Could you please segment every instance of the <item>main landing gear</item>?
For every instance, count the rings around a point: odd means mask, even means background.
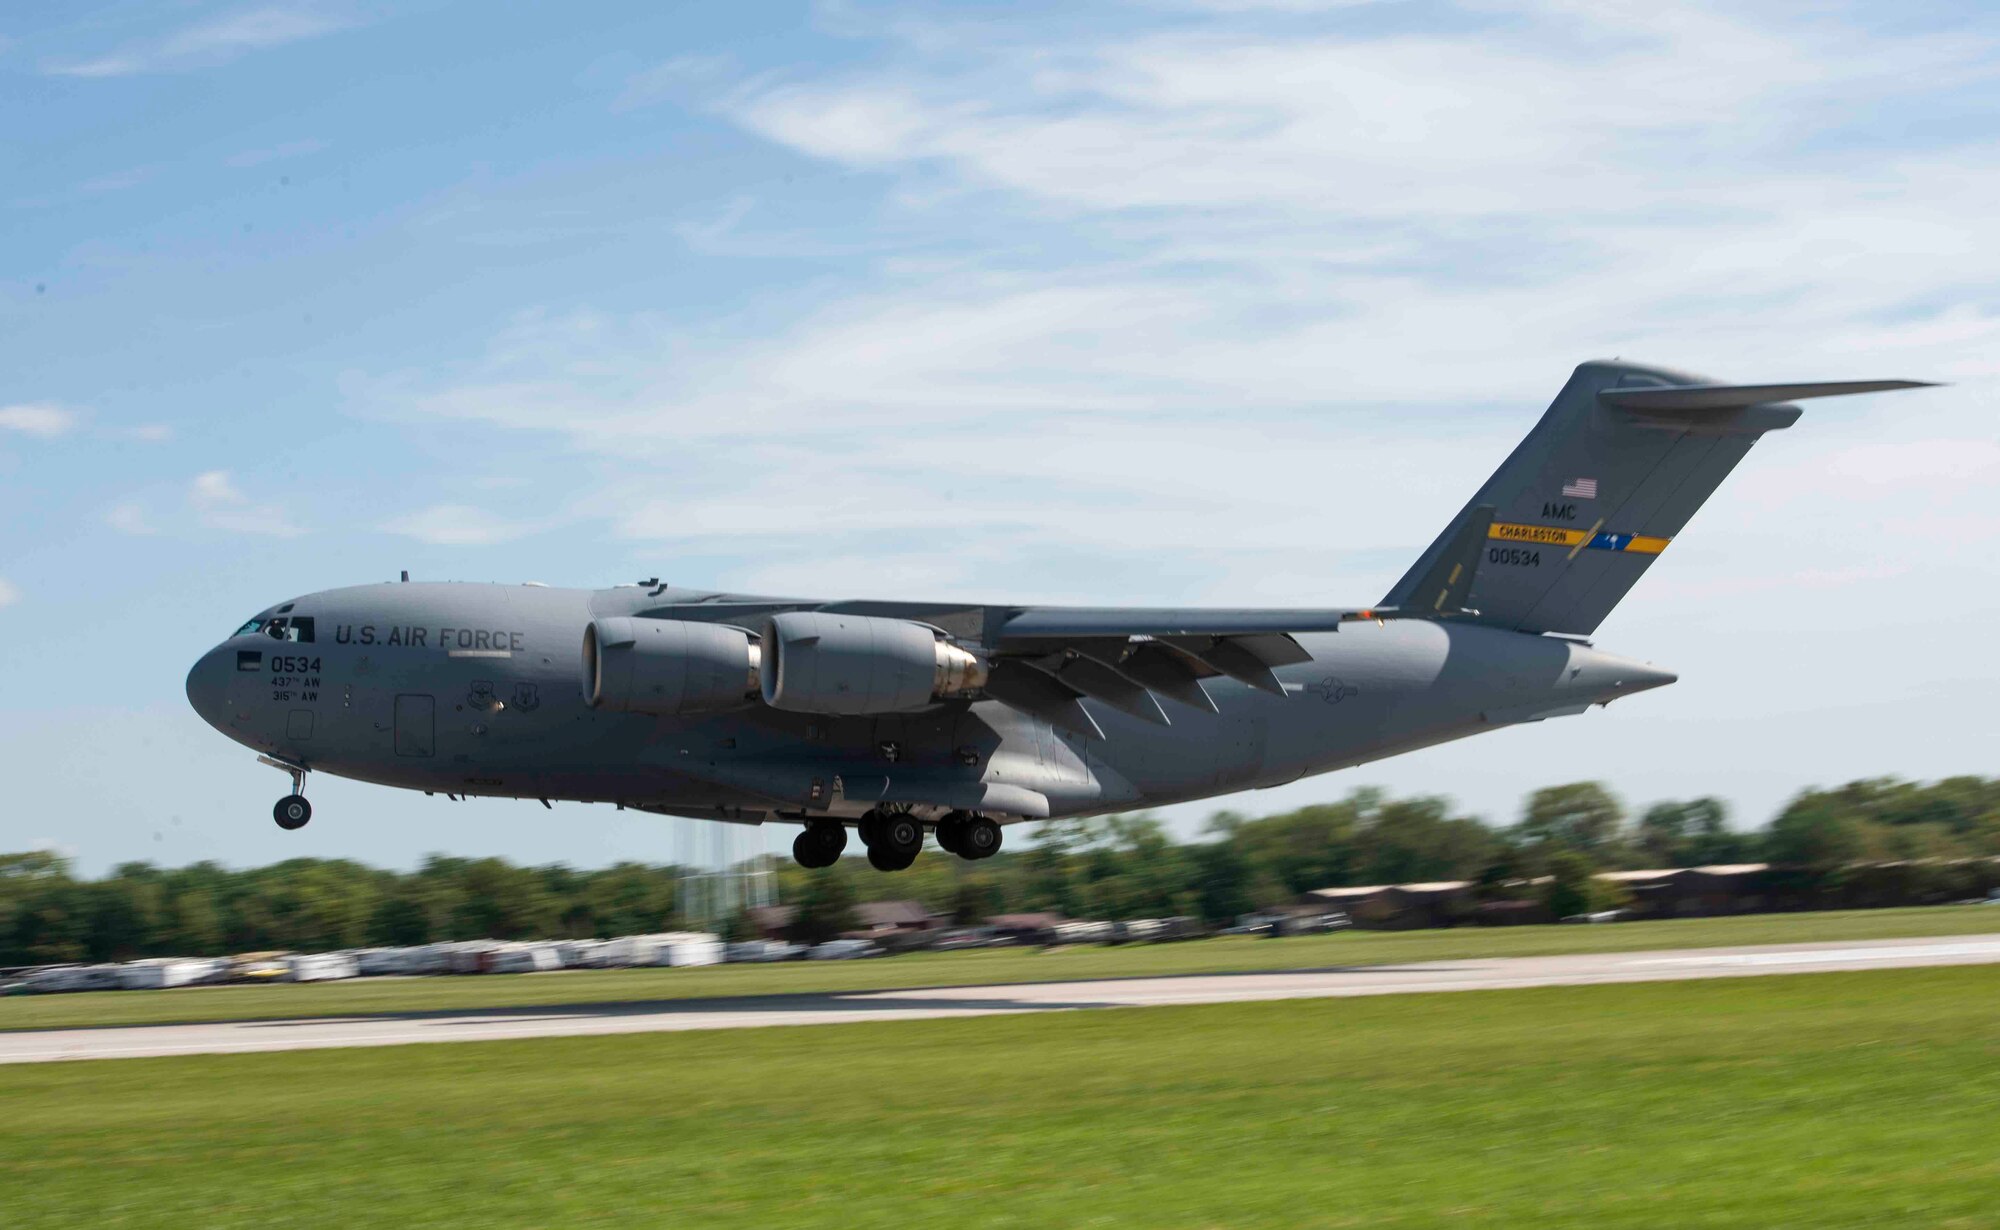
[[[848,840],[845,827],[839,821],[821,820],[808,823],[794,842],[793,850],[794,858],[800,866],[817,869],[832,866],[845,849]]]
[[[1000,824],[985,816],[954,810],[940,819],[935,830],[939,845],[948,851],[968,860],[978,860],[987,858],[998,852],[1002,843],[1002,830]]]
[[[900,871],[912,866],[924,843],[924,824],[907,813],[870,810],[855,824],[871,865],[881,871]],[[934,827],[939,846],[967,860],[980,860],[997,853],[1002,843],[1002,827],[989,817],[955,810],[940,818]],[[847,846],[847,832],[838,820],[822,819],[808,822],[793,844],[794,859],[804,868],[831,867]]]
[[[312,806],[303,794],[307,770],[304,766],[266,756],[259,756],[259,762],[288,773],[292,780],[292,792],[278,801],[273,807],[273,818],[281,829],[294,831],[305,826],[312,816]]]
[[[924,832],[922,824],[910,814],[870,811],[861,818],[857,830],[867,848],[867,855],[870,865],[881,871],[899,871],[910,867],[923,846]]]

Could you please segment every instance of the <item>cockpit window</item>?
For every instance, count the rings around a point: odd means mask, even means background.
[[[274,618],[264,625],[264,632],[273,639],[297,643],[314,643],[314,621],[312,617],[295,616]]]
[[[239,636],[254,633],[262,629],[264,621],[260,618],[252,618],[236,631],[233,635]]]

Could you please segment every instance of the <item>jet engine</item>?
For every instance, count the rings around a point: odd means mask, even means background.
[[[751,633],[739,628],[703,622],[623,617],[596,619],[585,630],[583,653],[583,692],[589,706],[610,711],[663,715],[686,714],[739,707],[756,698],[759,688],[760,645]]]
[[[762,698],[773,708],[797,712],[845,715],[877,714],[921,709],[936,700],[969,693],[985,685],[988,667],[979,657],[953,644],[929,626],[905,620],[807,611],[776,614],[762,636]]]

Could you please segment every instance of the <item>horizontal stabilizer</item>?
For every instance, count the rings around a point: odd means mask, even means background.
[[[1739,409],[1757,405],[1820,397],[1934,387],[1932,382],[1904,380],[1872,380],[1746,385],[1726,385],[1716,384],[1606,389],[1597,394],[1602,403],[1623,409],[1651,412],[1694,412]]]

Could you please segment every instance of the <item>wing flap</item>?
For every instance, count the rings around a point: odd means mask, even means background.
[[[1204,637],[1172,637],[1162,639],[1174,647],[1198,659],[1221,673],[1249,686],[1282,698],[1286,695],[1282,684],[1272,669],[1272,665],[1239,640]]]
[[[1116,666],[1120,673],[1156,693],[1195,709],[1215,714],[1219,711],[1186,658],[1160,643],[1154,642],[1138,646]]]
[[[1159,725],[1171,725],[1170,720],[1150,691],[1097,659],[1080,655],[1055,654],[1045,658],[1023,660],[1026,665],[1050,675],[1058,681],[1081,694],[1098,700],[1135,717]]]
[[[1020,661],[1004,660],[994,665],[985,688],[988,695],[1011,707],[1048,722],[1052,725],[1087,737],[1104,738],[1103,731],[1089,713],[1078,701],[1078,693],[1050,676]]]

